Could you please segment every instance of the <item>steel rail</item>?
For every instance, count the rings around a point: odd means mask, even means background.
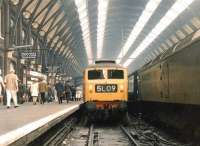
[[[93,146],[94,136],[94,128],[93,123],[90,127],[89,131],[89,135],[88,139],[87,146]]]
[[[59,145],[62,141],[65,136],[64,135],[68,134],[73,129],[73,125],[76,121],[76,119],[71,119],[70,121],[65,124],[64,125],[61,129],[56,132],[49,140],[44,143],[44,146],[52,146]]]
[[[140,144],[134,139],[130,133],[131,132],[128,132],[126,128],[124,126],[120,126],[120,127],[123,132],[128,138],[133,146],[140,146]]]

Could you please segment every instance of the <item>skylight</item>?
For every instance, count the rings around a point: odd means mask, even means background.
[[[116,61],[118,62],[116,63],[120,63],[121,60],[126,54],[135,41],[138,36],[143,29],[146,24],[151,17],[153,13],[154,13],[156,9],[159,5],[161,1],[162,0],[150,0],[146,5],[146,6],[140,17],[135,25],[132,30],[126,42],[121,50],[121,51],[118,56]]]
[[[102,53],[104,41],[104,37],[106,22],[107,16],[107,12],[109,0],[98,0],[98,17],[97,32],[97,57],[98,59],[102,57]]]
[[[90,33],[89,22],[88,13],[87,4],[87,0],[75,0],[75,3],[78,10],[79,18],[82,32],[82,36],[83,38],[84,44],[86,51],[87,56],[89,63],[90,63],[89,59],[90,61],[93,57],[92,55],[91,40]]]
[[[194,1],[192,0],[177,0],[164,16],[161,19],[157,24],[147,36],[137,48],[133,52],[130,56],[129,59],[127,59],[123,65],[127,67],[128,66],[130,65],[132,61],[142,53],[148,46],[149,45],[166,29],[182,12]]]

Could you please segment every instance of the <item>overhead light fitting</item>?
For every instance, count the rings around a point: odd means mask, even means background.
[[[28,11],[24,11],[23,14],[23,15],[25,19],[29,19],[31,15],[32,14]]]
[[[104,37],[106,22],[107,16],[107,12],[109,1],[110,0],[98,0],[98,16],[97,31],[97,57],[98,59],[102,57],[102,53],[104,41]]]
[[[38,33],[42,36],[46,35],[45,34],[45,31],[43,30],[42,30]]]
[[[12,0],[10,1],[14,4],[12,5],[18,5],[19,4],[19,0]]]
[[[39,23],[37,22],[33,22],[32,24],[33,28],[37,29],[39,27]]]
[[[134,26],[126,42],[121,50],[121,51],[118,56],[116,62],[119,63],[120,63],[121,60],[126,54],[135,41],[137,37],[138,37],[140,33],[143,29],[144,27],[147,23],[153,14],[154,13],[161,2],[161,0],[151,0],[146,4],[145,8],[142,13],[136,24]]]
[[[88,13],[87,4],[87,0],[74,0],[78,11],[79,17],[82,33],[82,37],[84,42],[84,47],[85,45],[86,52],[88,59],[89,60],[93,58],[92,53],[91,42],[90,31],[89,22]]]
[[[195,0],[177,0],[173,5],[161,19],[157,24],[145,38],[140,44],[133,52],[128,58],[123,65],[127,67],[128,66],[132,63],[133,59],[130,58],[137,58],[152,42],[168,27],[183,11]]]

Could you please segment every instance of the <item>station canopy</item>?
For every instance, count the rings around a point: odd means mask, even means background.
[[[32,21],[32,27],[40,32],[40,35],[45,37],[53,50],[65,57],[72,60],[75,65],[80,68],[84,68],[89,64],[93,64],[95,60],[106,59],[115,60],[119,63],[129,68],[129,73],[141,67],[145,64],[154,59],[160,54],[164,52],[193,32],[197,31],[200,27],[200,15],[199,10],[200,4],[200,0],[24,0],[22,6],[23,16],[31,21]]]

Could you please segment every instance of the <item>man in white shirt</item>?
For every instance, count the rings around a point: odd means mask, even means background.
[[[6,84],[5,86],[6,90],[7,104],[7,108],[10,108],[11,104],[10,106],[11,98],[13,98],[14,104],[15,109],[17,107],[18,107],[17,97],[18,87],[18,78],[16,74],[15,73],[14,69],[12,69],[11,68],[10,73],[8,73],[5,77],[5,84]]]

